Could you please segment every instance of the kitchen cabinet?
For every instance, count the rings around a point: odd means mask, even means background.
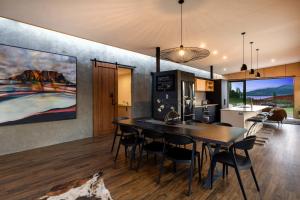
[[[197,78],[195,81],[195,90],[197,91],[212,92],[214,91],[214,81],[210,80],[200,79]]]
[[[206,94],[206,98],[210,103],[214,104],[218,104],[217,110],[216,113],[216,121],[220,121],[220,109],[227,108],[228,106],[228,90],[227,81],[225,80],[215,80],[214,83],[214,92],[207,92]]]
[[[209,123],[211,123],[216,122],[217,116],[216,117],[217,107],[219,105],[213,104],[209,104],[208,106],[207,104],[207,108],[209,113]],[[195,109],[195,119],[196,121],[200,121],[200,122],[204,121],[203,118],[205,107],[206,106],[196,106]]]

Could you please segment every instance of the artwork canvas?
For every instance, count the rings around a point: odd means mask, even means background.
[[[60,120],[71,119],[76,118],[76,93],[77,89],[76,84],[76,68],[77,62],[76,57],[50,53],[0,44],[0,125],[7,125],[29,123]]]

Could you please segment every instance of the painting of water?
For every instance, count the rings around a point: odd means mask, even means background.
[[[76,118],[76,96],[77,92],[76,77],[76,68],[77,62],[76,57],[69,56],[45,52],[22,48],[0,44],[0,125],[8,125],[28,123],[51,121],[70,119]]]

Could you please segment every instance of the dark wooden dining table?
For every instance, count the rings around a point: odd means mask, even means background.
[[[220,151],[221,146],[229,146],[239,139],[242,138],[247,131],[247,129],[235,127],[230,127],[211,124],[208,124],[196,122],[180,122],[179,124],[171,125],[166,124],[165,122],[147,118],[137,118],[131,119],[121,120],[115,123],[122,125],[127,125],[135,127],[139,129],[150,129],[165,133],[182,134],[190,136],[195,139],[193,140],[204,142],[208,144],[209,151],[211,156],[212,156]],[[208,174],[203,184],[204,187],[209,188],[211,183],[210,182],[210,168]],[[217,148],[212,149],[209,144],[215,144]],[[215,173],[216,175],[213,180],[216,180],[220,175],[219,173]],[[216,166],[211,166],[214,168]]]

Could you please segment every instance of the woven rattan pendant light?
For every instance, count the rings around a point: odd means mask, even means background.
[[[183,46],[182,37],[183,36],[182,31],[182,25],[183,27],[182,18],[182,8],[184,1],[185,0],[179,0],[178,3],[180,4],[181,8],[181,43],[179,47],[171,48],[163,50],[162,50],[160,55],[162,59],[163,59],[178,63],[185,63],[196,60],[202,59],[208,57],[210,54],[209,50],[203,48],[193,47],[185,47]]]

